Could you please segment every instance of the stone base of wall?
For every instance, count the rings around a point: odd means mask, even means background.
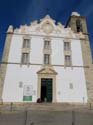
[[[31,110],[35,110],[39,111],[37,110],[50,111],[64,111],[67,110],[65,111],[70,110],[81,110],[79,111],[83,110],[81,111],[88,110],[93,110],[93,103],[88,103],[84,104],[80,103],[28,103],[24,102],[26,103],[1,103],[0,106],[0,111],[4,112],[5,110],[5,112],[8,111],[22,111]]]

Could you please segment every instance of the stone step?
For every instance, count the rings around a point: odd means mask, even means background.
[[[18,104],[5,104],[0,106],[0,110],[3,111],[7,110],[5,111],[12,111],[10,110],[15,111],[19,111],[23,110],[21,111],[28,110],[41,110],[56,111],[63,111],[77,109],[83,109],[81,110],[85,109],[89,109],[89,104],[74,104],[60,103],[29,103],[23,104],[25,103],[22,103]],[[90,105],[93,107],[93,104]]]
[[[74,110],[68,111],[51,111],[31,110],[27,110],[29,111],[13,112],[1,112],[0,115],[0,125],[93,125],[93,111],[86,111],[88,112],[82,111],[72,111]]]

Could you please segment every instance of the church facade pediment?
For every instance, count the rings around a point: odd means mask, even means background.
[[[57,72],[54,70],[50,68],[43,68],[36,73],[38,74],[50,74],[57,75]]]

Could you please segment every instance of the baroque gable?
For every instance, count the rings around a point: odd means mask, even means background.
[[[81,39],[79,38],[84,38],[84,36],[81,32],[78,34],[73,31],[72,30],[70,27],[65,28],[63,24],[62,26],[62,23],[58,22],[57,24],[56,21],[52,19],[49,15],[47,15],[42,19],[39,20],[41,21],[36,20],[30,23],[32,24],[28,25],[21,25],[20,28],[16,28],[14,31],[14,33],[28,34],[37,35],[48,35],[52,36],[50,35],[54,36],[52,35],[56,36],[65,37],[72,38],[76,38]],[[8,30],[9,31],[11,32],[12,28],[10,26]]]
[[[14,33],[30,33],[37,32],[35,33],[40,32],[38,33],[42,32],[40,33],[44,32],[45,34],[49,34],[53,32],[59,32],[57,33],[61,32],[62,29],[65,29],[63,25],[59,22],[58,21],[57,26],[55,23],[56,21],[52,19],[49,15],[47,15],[42,19],[39,20],[41,21],[36,20],[32,22],[31,22],[29,26],[27,25],[21,25],[20,28],[16,28],[14,31]]]

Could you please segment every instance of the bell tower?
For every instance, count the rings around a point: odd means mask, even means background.
[[[76,12],[72,12],[72,14],[69,18],[67,22],[65,27],[68,28],[66,27],[71,27],[72,31],[77,34],[78,32],[78,35],[81,31],[85,37],[84,39],[80,39],[82,54],[83,64],[85,76],[86,82],[87,92],[88,96],[88,100],[89,102],[93,102],[93,67],[92,58],[91,51],[90,47],[89,34],[87,30],[86,18],[84,16],[80,16],[80,14]]]
[[[87,27],[86,22],[86,18],[83,16],[79,16],[81,15],[76,12],[72,12],[72,14],[69,18],[67,22],[65,27],[71,27],[72,30],[76,33],[82,32],[83,34],[88,35]]]

